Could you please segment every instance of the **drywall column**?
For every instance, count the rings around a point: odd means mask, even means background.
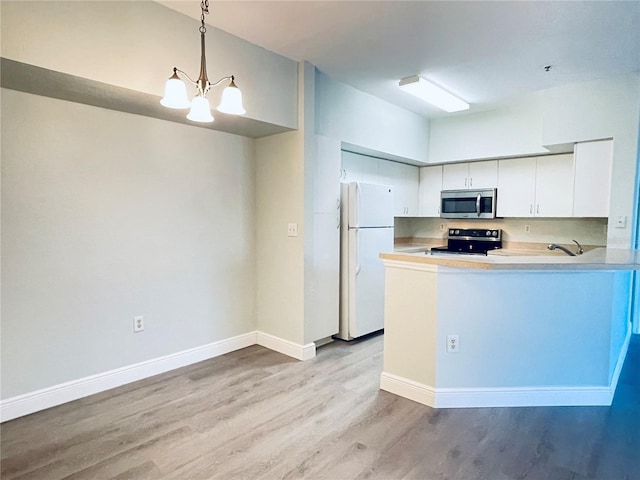
[[[305,278],[304,274],[306,225],[305,218],[305,198],[308,194],[305,189],[304,78],[304,65],[298,65],[298,130],[256,140],[257,262],[257,330],[280,341],[290,342],[298,347],[304,346],[304,324]],[[288,231],[289,224],[296,224],[297,232],[293,237]]]

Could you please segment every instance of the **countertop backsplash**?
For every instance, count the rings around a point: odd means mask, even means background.
[[[573,245],[573,238],[583,245],[596,246],[606,246],[607,240],[607,218],[555,218],[551,219],[525,218],[517,218],[482,220],[448,220],[436,218],[416,218],[396,217],[394,234],[397,242],[406,243],[406,239],[412,238],[429,239],[445,239],[449,227],[469,228],[498,228],[503,230],[503,243],[522,244],[520,243],[544,244],[553,243]],[[525,232],[528,225],[530,232]],[[444,230],[440,229],[444,224]]]

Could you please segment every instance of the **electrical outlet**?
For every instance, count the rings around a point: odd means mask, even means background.
[[[450,353],[458,353],[459,349],[459,336],[457,335],[448,335],[447,338],[447,352]]]
[[[625,216],[616,216],[615,215],[613,225],[614,223],[614,228],[626,228],[627,221],[627,217]]]
[[[143,331],[144,329],[144,318],[141,314],[140,316],[135,316],[134,319],[134,328],[133,326],[134,333],[138,333]]]
[[[287,233],[289,237],[297,237],[298,233],[297,229],[298,227],[297,223],[289,223]]]
[[[440,230],[441,232],[445,231],[445,225],[446,224],[442,223],[440,225]]]
[[[531,225],[527,224],[524,227],[525,234],[526,233],[530,233],[531,231]]]

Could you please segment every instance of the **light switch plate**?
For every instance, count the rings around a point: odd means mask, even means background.
[[[289,223],[288,225],[288,229],[287,233],[289,237],[297,237],[298,233],[297,228],[298,227],[297,223]]]

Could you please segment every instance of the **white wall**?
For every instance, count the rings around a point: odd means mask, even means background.
[[[421,163],[427,163],[429,128],[429,122],[424,118],[332,79],[316,69],[315,133],[367,149],[367,153],[380,153]]]
[[[487,158],[533,155],[549,152],[542,145],[541,139],[542,117],[539,94],[535,93],[524,97],[499,108],[489,111],[451,116],[431,121],[430,129],[429,152],[429,163],[436,163]]]
[[[1,1],[2,57],[162,97],[165,81],[171,75],[174,65],[193,78],[197,78],[200,68],[200,22],[152,1]],[[287,127],[295,128],[297,119],[296,62],[209,26],[206,35],[207,71],[212,83],[224,76],[235,74],[238,87],[242,90],[245,109],[249,118]],[[216,105],[223,88],[217,87],[208,96],[212,105]],[[193,1],[194,13],[199,13],[199,2]]]
[[[2,89],[2,341],[2,399],[235,336],[255,329],[255,184],[253,141],[248,138]],[[133,334],[133,315],[145,315],[145,332]]]
[[[614,142],[612,176],[612,185],[610,203],[610,217],[619,216],[627,216],[627,227],[623,229],[614,228],[610,225],[608,240],[608,245],[612,247],[630,248],[632,235],[631,228],[634,211],[634,202],[636,171],[638,167],[638,125],[640,117],[640,74],[632,74],[551,89],[543,91],[543,118],[542,141],[544,145],[562,144],[594,139],[613,138]]]

